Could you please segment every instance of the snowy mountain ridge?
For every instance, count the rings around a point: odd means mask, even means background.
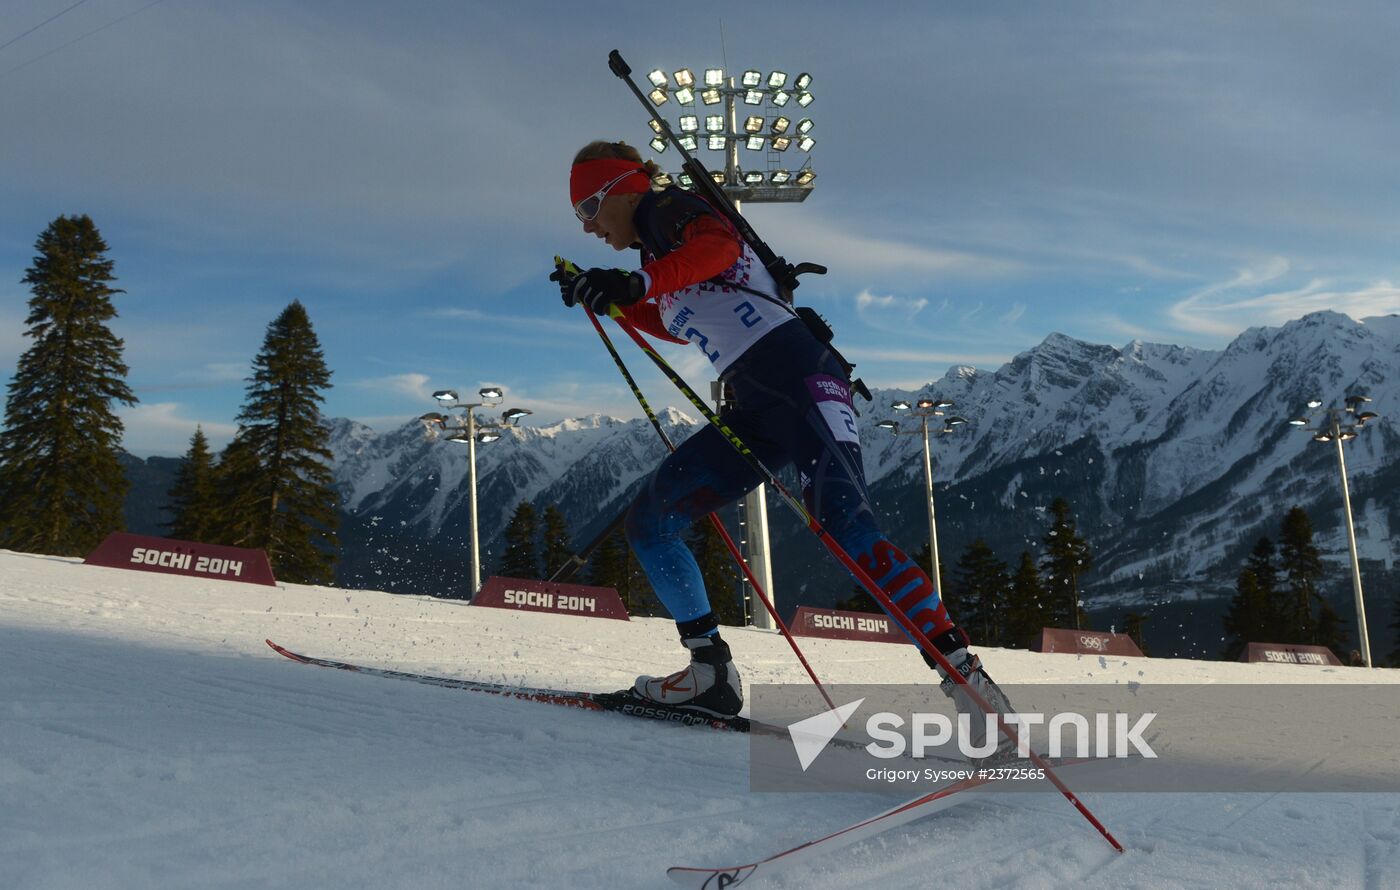
[[[958,365],[920,390],[876,389],[874,402],[858,405],[866,468],[874,499],[895,539],[913,548],[927,538],[920,438],[874,428],[876,421],[900,416],[888,407],[893,400],[939,396],[970,423],[933,441],[941,549],[950,563],[975,537],[983,537],[1009,562],[1020,548],[1036,550],[1046,507],[1056,495],[1068,499],[1098,558],[1089,586],[1101,594],[1193,581],[1231,582],[1217,567],[1275,529],[1286,508],[1299,503],[1311,511],[1325,555],[1338,560],[1345,551],[1334,453],[1286,425],[1312,396],[1338,406],[1349,392],[1369,392],[1380,418],[1346,445],[1362,558],[1395,568],[1389,528],[1400,527],[1400,438],[1396,424],[1400,401],[1391,382],[1400,378],[1400,316],[1354,320],[1335,312],[1317,312],[1275,328],[1249,328],[1221,351],[1133,341],[1121,348],[1085,342],[1057,333],[992,372]],[[634,487],[666,452],[647,422],[593,416],[507,431],[506,440],[477,450],[482,542],[494,542],[520,500],[559,506],[569,521],[576,545],[587,541],[625,506]],[[413,554],[461,546],[466,529],[466,450],[426,434],[416,421],[384,434],[338,419],[331,437],[337,483],[352,524],[387,557],[389,525]],[[783,560],[784,543],[807,534],[775,504],[775,586],[781,591],[845,590],[838,572],[809,579],[811,559]],[[678,443],[698,427],[698,420],[669,409],[662,421]],[[393,573],[380,565],[378,584]]]

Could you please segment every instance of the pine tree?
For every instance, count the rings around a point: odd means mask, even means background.
[[[538,522],[535,509],[529,501],[522,501],[517,507],[504,532],[505,549],[499,569],[500,574],[509,577],[525,579],[539,579],[539,563],[536,544]]]
[[[220,509],[215,486],[215,467],[213,457],[201,427],[197,427],[187,452],[178,470],[174,486],[168,493],[171,499],[174,517],[168,527],[171,537],[182,540],[209,543],[219,522]]]
[[[1019,648],[1028,648],[1034,643],[1042,628],[1048,625],[1045,603],[1047,596],[1035,561],[1029,551],[1023,551],[1017,568],[1010,579],[1006,620],[1005,639],[1007,645]]]
[[[1128,636],[1145,656],[1151,655],[1149,649],[1144,641],[1143,628],[1146,618],[1141,613],[1129,612],[1124,615],[1123,621],[1124,627],[1124,634]]]
[[[606,538],[595,550],[589,571],[589,583],[596,586],[611,587],[617,591],[630,615],[642,617],[658,614],[661,610],[643,570],[632,553],[622,531],[618,531]]]
[[[1392,667],[1400,668],[1400,595],[1396,595],[1394,599],[1394,619],[1391,626],[1395,633],[1396,646],[1390,655],[1390,663]]]
[[[711,607],[721,625],[745,626],[744,608],[740,598],[740,573],[723,539],[709,518],[705,517],[695,522],[690,531],[688,544],[698,563]],[[755,606],[761,609],[761,603],[755,602]]]
[[[1277,551],[1271,539],[1262,536],[1256,543],[1246,561],[1245,571],[1251,574],[1257,587],[1257,599],[1253,607],[1258,611],[1250,626],[1257,635],[1245,642],[1284,642],[1288,635],[1288,624],[1286,595],[1280,586],[1277,563]]]
[[[1285,515],[1280,532],[1279,545],[1280,566],[1287,580],[1288,604],[1288,615],[1292,637],[1288,642],[1328,645],[1339,644],[1339,640],[1321,641],[1318,631],[1318,623],[1313,613],[1315,604],[1325,606],[1317,589],[1317,583],[1323,575],[1323,567],[1318,550],[1313,543],[1313,533],[1309,517],[1301,507],[1295,506]],[[1334,620],[1332,630],[1334,634],[1339,627]]]
[[[1245,569],[1237,576],[1236,593],[1223,620],[1227,642],[1222,654],[1226,660],[1237,660],[1250,642],[1274,642],[1271,627],[1275,622],[1269,593],[1253,570]]]
[[[305,307],[295,300],[268,327],[262,349],[256,357],[235,437],[221,457],[216,483],[224,500],[224,516],[218,531],[225,544],[264,549],[278,578],[296,583],[330,583],[338,548],[336,498],[329,464],[334,457],[324,444],[325,430],[319,407],[331,377]]]
[[[567,523],[564,516],[557,506],[551,503],[544,510],[541,548],[546,578],[550,577],[570,560],[573,554]]]
[[[129,485],[117,457],[124,426],[112,409],[112,402],[134,405],[137,399],[124,380],[128,370],[123,361],[123,341],[112,334],[107,323],[118,315],[109,297],[124,291],[111,287],[113,263],[106,255],[108,247],[90,218],[86,215],[56,218],[36,240],[37,255],[22,281],[31,287],[26,335],[33,342],[19,359],[17,371],[8,388],[4,429],[0,433],[0,548],[63,555],[83,555],[123,525],[122,504]]]
[[[957,563],[956,576],[960,602],[959,622],[977,644],[987,646],[1001,646],[1007,644],[1006,627],[1010,580],[1006,564],[999,560],[984,539],[978,538],[964,550]]]
[[[1086,617],[1080,605],[1080,577],[1093,566],[1093,559],[1086,540],[1078,535],[1069,503],[1064,498],[1056,498],[1050,506],[1051,527],[1043,540],[1047,548],[1041,564],[1048,578],[1049,608],[1050,614],[1046,616],[1051,626],[1085,628]]]

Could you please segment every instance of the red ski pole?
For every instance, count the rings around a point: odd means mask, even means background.
[[[834,710],[836,706],[818,678],[793,637],[744,559],[738,548],[716,514],[710,513],[708,518],[721,537],[730,553],[789,644],[800,662],[830,708]],[[658,419],[605,331],[592,311],[584,307],[585,312],[602,339],[607,349],[657,433],[669,451],[675,452],[675,446],[660,424]],[[567,263],[555,257],[560,264]]]
[[[999,731],[1014,743],[1020,744],[1016,731],[999,713],[994,711],[986,701],[950,663],[911,619],[895,606],[889,596],[761,462],[744,443],[705,403],[684,380],[640,335],[613,305],[609,314],[657,367],[721,433],[759,475],[778,492],[781,498],[822,542],[828,550],[927,654],[957,683],[963,686],[968,695],[985,713],[996,716]],[[1120,853],[1125,849],[1109,831],[1062,781],[1043,757],[1027,748],[1030,759],[1094,828]]]

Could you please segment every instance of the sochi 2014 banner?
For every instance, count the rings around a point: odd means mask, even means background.
[[[1039,642],[1032,650],[1045,653],[1058,652],[1077,654],[1090,654],[1143,657],[1143,653],[1132,639],[1124,634],[1094,631],[1050,628],[1043,628]]]
[[[795,614],[790,627],[792,634],[826,638],[898,643],[910,643],[909,639],[894,621],[882,614],[816,608],[801,605]]]
[[[265,551],[216,545],[118,532],[113,532],[85,559],[84,564],[243,582],[275,586],[276,582]]]
[[[1249,643],[1239,660],[1250,663],[1267,663],[1324,666],[1340,666],[1342,663],[1328,647],[1312,645],[1264,643]]]
[[[488,578],[472,601],[472,605],[623,620],[630,620],[627,610],[616,590],[612,588],[548,582],[539,580],[493,576]]]

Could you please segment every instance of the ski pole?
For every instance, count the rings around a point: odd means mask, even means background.
[[[971,699],[987,714],[995,715],[1000,733],[1019,746],[1019,736],[1002,715],[995,711],[904,612],[896,607],[891,599],[873,579],[759,460],[736,433],[723,422],[665,360],[636,331],[615,305],[609,307],[609,315],[710,423],[714,425],[755,471],[778,492],[782,500],[799,516],[830,552],[925,652],[957,683],[963,686]],[[1056,774],[1048,762],[1027,746],[1029,757],[1061,793],[1119,853],[1125,851],[1120,843]]]
[[[834,710],[836,706],[767,595],[755,577],[717,514],[711,513],[707,516],[741,570],[830,708]],[[660,424],[659,420],[604,329],[592,311],[585,307],[585,312],[652,425],[669,451],[674,452],[676,447]],[[556,256],[556,264],[567,270],[578,271],[573,264]]]
[[[625,508],[591,541],[583,548],[574,554],[549,577],[548,582],[562,582],[573,576],[576,572],[586,564],[589,557],[603,542],[620,528],[625,520],[626,514]]]

